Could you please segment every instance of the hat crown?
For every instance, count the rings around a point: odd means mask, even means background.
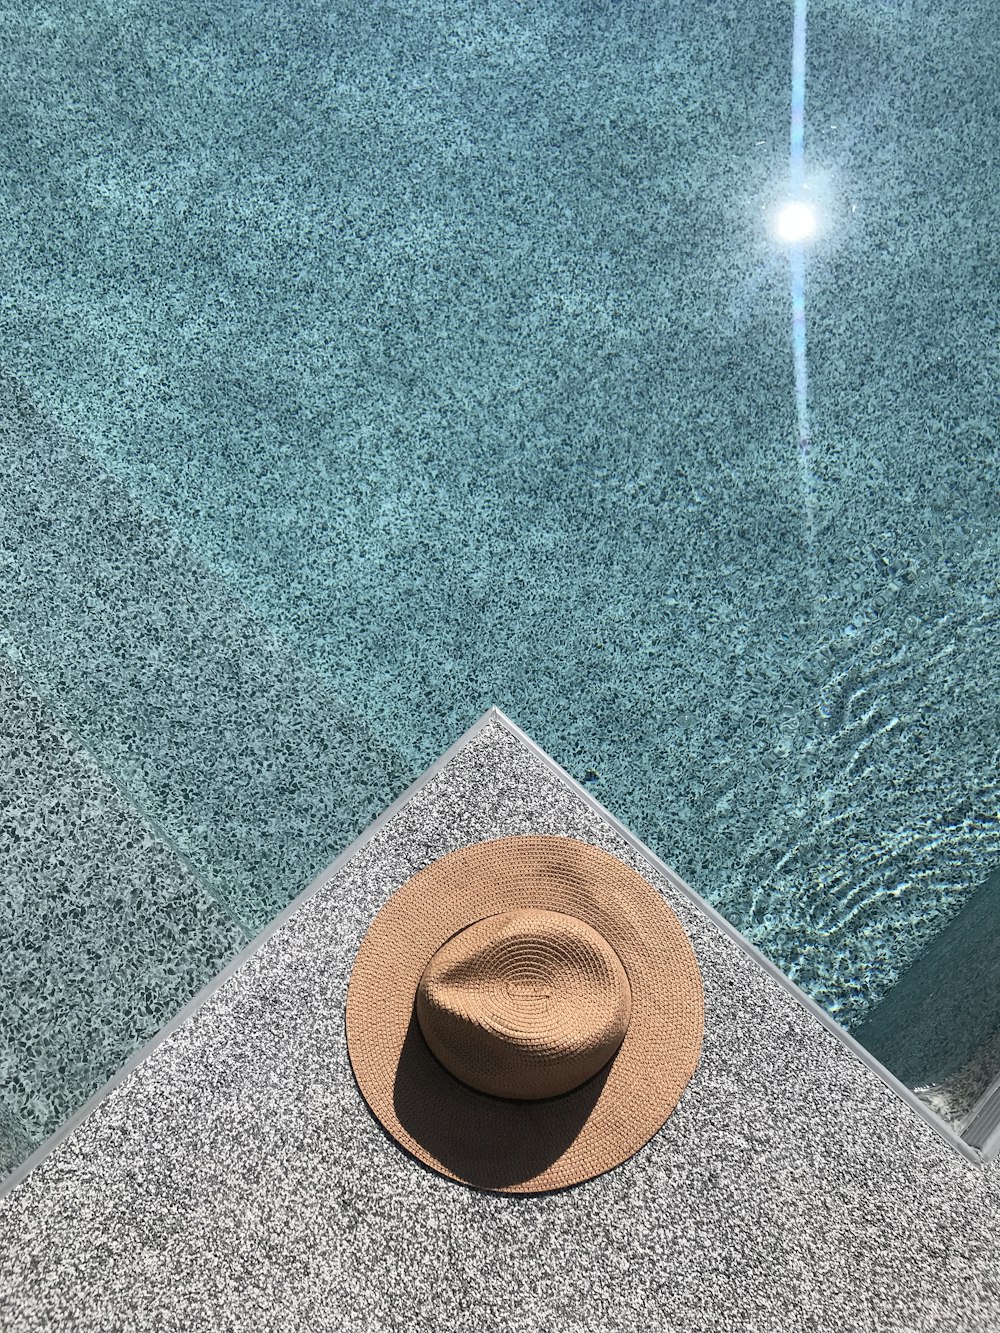
[[[445,942],[426,966],[417,989],[416,1011],[422,1034],[435,1057],[460,1081],[480,1091],[503,1098],[538,1099],[560,1095],[584,1083],[608,1063],[625,1038],[631,1012],[631,989],[621,961],[607,940],[586,922],[563,913],[527,908],[480,919]]]

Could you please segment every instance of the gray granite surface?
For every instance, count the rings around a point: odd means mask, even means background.
[[[669,1330],[683,1333],[988,1333],[1000,1324],[1000,1175],[960,1157],[690,902],[654,876],[689,930],[704,975],[707,1015],[702,1063],[665,1129],[622,1168],[564,1193],[521,1199],[480,1194],[440,1178],[403,1154],[371,1118],[353,1083],[344,1043],[343,1006],[353,955],[374,912],[409,875],[446,851],[475,840],[516,832],[561,833],[592,840],[641,868],[645,865],[606,823],[500,724],[490,723],[252,955],[186,1023],[168,1037],[0,1206],[1,1329],[389,1330]]]

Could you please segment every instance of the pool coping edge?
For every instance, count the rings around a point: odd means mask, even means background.
[[[769,975],[930,1127],[943,1141],[975,1165],[983,1166],[1000,1152],[1000,1129],[980,1149],[967,1142],[856,1040],[814,1000],[667,865],[496,706],[492,706],[462,734],[298,894],[158,1031],[58,1129],[41,1143],[13,1172],[0,1182],[0,1201],[18,1187],[59,1145],[75,1131],[120,1084],[193,1015],[278,931],[395,817],[430,782],[488,725],[498,723],[623,839],[655,873],[669,883],[673,889],[692,903],[708,920]]]

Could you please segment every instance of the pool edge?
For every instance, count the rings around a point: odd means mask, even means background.
[[[457,755],[491,722],[500,725],[634,850],[657,873],[771,977],[910,1108],[938,1137],[974,1165],[982,1167],[1000,1152],[1000,1131],[979,1150],[967,1142],[862,1046],[817,1003],[585,789],[498,707],[492,706],[475,721],[344,850],[312,878],[305,888],[210,981],[206,984],[54,1133],[0,1183],[0,1201],[14,1191],[109,1095],[163,1043],[207,1002],[238,970],[400,812],[419,791],[440,774]]]

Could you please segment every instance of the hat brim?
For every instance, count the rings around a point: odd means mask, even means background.
[[[349,1056],[361,1094],[386,1131],[417,1159],[446,1176],[479,1189],[508,1193],[537,1193],[565,1187],[602,1174],[630,1158],[663,1127],[698,1064],[703,1034],[704,1008],[701,979],[694,951],[679,921],[662,896],[641,875],[608,852],[573,839],[547,836],[519,836],[478,843],[444,856],[410,878],[379,911],[362,941],[349,982],[346,1021]],[[428,961],[446,941],[473,922],[503,912],[530,907],[562,912],[587,922],[607,940],[623,964],[632,992],[632,1012],[625,1039],[612,1060],[582,1087],[545,1101],[509,1101],[480,1093],[456,1080],[434,1057],[424,1041],[413,1011],[417,987]]]

